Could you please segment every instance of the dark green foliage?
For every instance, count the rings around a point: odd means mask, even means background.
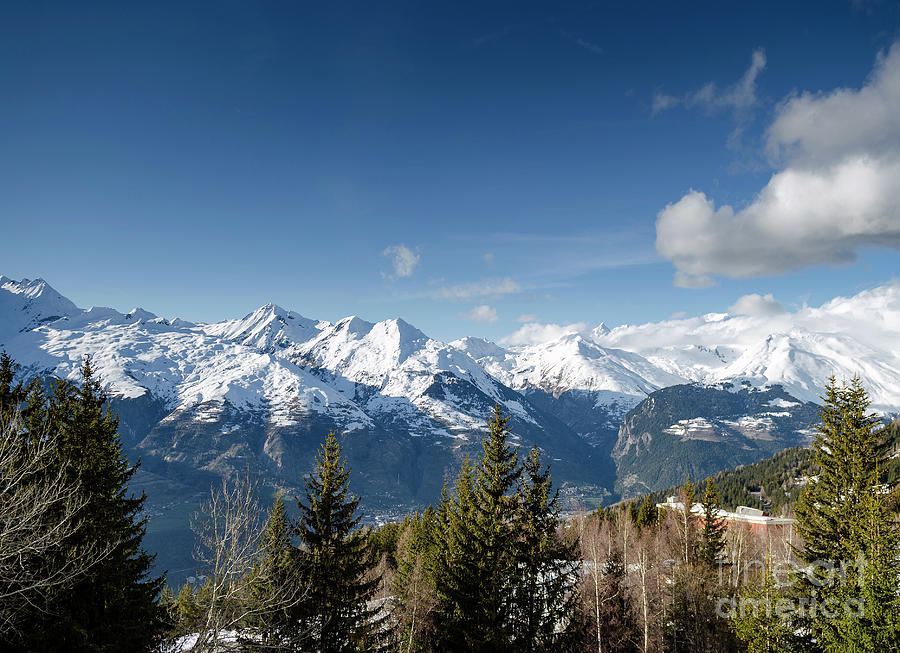
[[[659,517],[658,510],[655,503],[652,501],[650,495],[644,497],[644,499],[638,511],[635,521],[635,525],[641,528],[653,526],[657,523]]]
[[[329,433],[316,458],[316,471],[306,482],[305,501],[297,501],[300,512],[296,532],[302,544],[300,556],[303,572],[303,582],[307,591],[297,610],[297,617],[304,622],[309,633],[311,649],[323,652],[378,650],[383,622],[367,606],[380,584],[380,579],[369,577],[376,561],[364,533],[357,529],[359,497],[349,493],[350,470],[345,469],[340,446],[333,433]]]
[[[429,567],[437,597],[431,636],[437,650],[498,651],[542,651],[571,644],[577,636],[576,597],[571,563],[575,552],[557,539],[558,507],[556,494],[551,494],[550,472],[542,467],[537,450],[533,450],[523,468],[518,462],[516,450],[509,444],[508,420],[496,405],[477,467],[465,460],[452,492],[445,490],[436,518],[439,535]]]
[[[174,634],[179,635],[184,635],[194,632],[198,629],[201,616],[201,608],[198,602],[196,593],[189,583],[185,583],[182,587],[172,603],[168,607],[170,616],[170,620],[174,625]]]
[[[727,528],[727,521],[717,516],[721,508],[717,490],[711,479],[707,479],[705,490],[701,500],[703,511],[703,525],[700,536],[698,559],[709,568],[714,568],[725,545],[725,539]]]
[[[19,367],[3,350],[0,354],[0,420],[5,423],[9,421],[26,397],[27,391],[21,382],[16,382],[15,377]]]
[[[244,642],[244,646],[250,651],[270,651],[274,653],[288,653],[296,649],[306,636],[301,620],[297,618],[295,607],[301,603],[307,588],[302,585],[302,571],[298,552],[291,542],[292,528],[282,496],[277,493],[262,533],[260,553],[252,571],[248,612],[253,616],[247,625],[250,636]]]
[[[578,594],[575,590],[577,553],[574,546],[565,544],[556,533],[559,521],[558,494],[552,491],[552,483],[549,469],[542,466],[538,449],[534,447],[524,462],[523,481],[518,493],[520,510],[519,569],[520,576],[516,590],[516,641],[520,643],[518,650],[526,652],[555,650],[560,647],[569,649],[578,636],[578,624],[572,623],[578,607]],[[559,627],[562,623],[566,627],[560,632]]]
[[[517,562],[515,551],[517,508],[513,491],[521,473],[515,450],[508,443],[508,419],[502,416],[497,406],[489,423],[489,434],[483,443],[483,454],[476,469],[466,460],[458,477],[453,497],[445,492],[438,512],[440,524],[446,534],[435,562],[434,577],[439,603],[435,622],[440,625],[436,637],[439,648],[476,651],[513,651],[513,627],[514,605],[512,592],[516,584]]]
[[[78,387],[65,381],[58,381],[41,420],[36,414],[31,416],[32,425],[41,422],[43,436],[56,437],[59,459],[67,474],[89,490],[89,500],[81,512],[82,526],[59,555],[65,558],[88,554],[98,558],[89,573],[67,591],[53,598],[52,615],[39,617],[30,630],[31,640],[25,647],[49,651],[147,651],[158,642],[165,626],[163,609],[155,602],[165,581],[149,576],[153,559],[140,545],[146,529],[146,518],[140,517],[146,496],[134,496],[128,493],[128,484],[137,469],[125,460],[117,432],[118,420],[108,409],[108,398],[92,371],[90,360],[86,359],[82,368],[82,384]],[[40,402],[41,393],[34,389],[31,402]],[[37,405],[30,407],[37,414]]]
[[[671,603],[664,617],[665,631],[665,645],[664,650],[672,652],[699,653],[713,653],[737,650],[734,636],[729,627],[728,621],[717,616],[716,611],[716,600],[721,594],[722,587],[716,585],[710,575],[691,565],[684,565],[675,570],[671,588],[672,596]]]
[[[397,554],[398,542],[400,537],[404,530],[408,527],[410,518],[407,515],[402,522],[389,522],[379,527],[373,528],[368,531],[368,542],[372,549],[376,559],[385,559],[390,569],[396,570],[398,566]]]
[[[758,581],[747,586],[730,609],[731,628],[737,637],[745,645],[747,653],[785,653],[794,650],[795,640],[794,634],[786,620],[778,616],[779,601],[784,599],[778,592],[772,568],[772,558],[767,550],[764,568]]]
[[[840,386],[833,378],[827,386],[814,447],[815,462],[819,469],[818,477],[807,485],[796,506],[797,530],[804,540],[804,547],[796,552],[801,560],[812,567],[810,572],[798,575],[794,589],[797,597],[815,601],[821,608],[814,614],[798,615],[798,623],[808,630],[816,650],[893,651],[900,649],[898,563],[896,555],[898,540],[896,513],[889,508],[883,485],[884,447],[876,418],[868,412],[869,400],[857,377],[848,384]],[[821,609],[829,601],[840,607],[831,616]],[[837,578],[828,568],[837,569]]]
[[[600,645],[605,653],[632,653],[638,651],[637,638],[639,627],[632,603],[629,599],[626,584],[626,570],[620,551],[613,551],[603,571],[599,600],[599,619],[603,626],[600,636]],[[588,620],[591,624],[588,634],[583,639],[585,648],[597,649],[597,637],[595,620]]]

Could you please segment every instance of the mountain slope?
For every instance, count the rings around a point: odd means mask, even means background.
[[[31,374],[76,379],[82,357],[89,354],[123,415],[122,429],[132,450],[163,472],[166,466],[223,474],[248,468],[260,470],[283,483],[295,486],[309,469],[316,446],[330,429],[342,434],[360,477],[360,488],[374,495],[371,504],[384,506],[436,499],[445,475],[455,469],[464,453],[475,453],[492,406],[499,402],[512,417],[522,446],[540,445],[569,480],[611,488],[612,477],[607,466],[602,476],[589,461],[593,453],[579,436],[490,375],[466,353],[430,338],[401,319],[372,323],[353,317],[333,323],[319,322],[269,304],[238,320],[199,325],[159,318],[141,309],[125,314],[106,308],[76,309],[45,283],[5,281],[6,308],[18,318],[0,344]],[[128,402],[147,407],[148,419]]]
[[[808,443],[812,433],[811,424],[817,419],[817,405],[796,400],[779,386],[766,389],[730,384],[715,386],[693,384],[674,386],[654,392],[626,415],[619,430],[617,442],[612,454],[617,463],[618,475],[617,488],[626,497],[679,484],[688,474],[693,478],[703,478],[715,472],[760,460],[786,448]]]

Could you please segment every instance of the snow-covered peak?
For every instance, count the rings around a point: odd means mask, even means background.
[[[604,322],[600,322],[600,324],[591,331],[591,335],[592,339],[597,340],[609,334],[610,330]]]
[[[576,333],[568,333],[551,342],[522,348],[516,352],[517,367],[511,371],[509,380],[512,387],[537,387],[556,394],[570,390],[599,391],[642,397],[659,388],[685,382],[684,378],[668,373],[636,353],[622,350],[603,347]]]
[[[60,294],[41,278],[32,280],[26,279],[19,281],[0,275],[0,345],[19,332],[30,330],[46,323],[78,313],[80,309],[72,302]]]
[[[859,374],[877,409],[889,410],[900,407],[900,388],[897,384],[896,357],[891,353],[876,349],[855,339],[847,334],[811,332],[798,328],[786,333],[772,334],[748,348],[732,363],[714,373],[717,379],[742,379],[758,386],[780,384],[793,396],[806,401],[819,402],[825,383],[830,376],[845,380]]]
[[[205,332],[223,339],[251,346],[264,351],[272,351],[278,348],[285,348],[305,342],[317,335],[320,330],[320,323],[269,302],[240,319],[229,320],[202,326]]]
[[[374,387],[382,387],[389,373],[401,365],[412,355],[426,346],[429,340],[422,332],[400,319],[387,320],[372,324],[355,316],[350,316],[322,329],[316,337],[300,345],[296,350],[302,358],[316,367],[326,369],[350,381]]]
[[[151,321],[159,319],[158,316],[139,307],[136,307],[127,312],[124,317],[128,320]]]
[[[481,337],[466,337],[448,343],[453,347],[467,353],[474,359],[478,361],[485,359],[504,359],[509,352],[493,342]]]

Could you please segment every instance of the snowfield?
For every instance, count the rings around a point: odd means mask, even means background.
[[[0,275],[0,346],[32,373],[47,373],[75,379],[82,356],[90,354],[100,375],[113,394],[134,398],[149,392],[173,409],[226,401],[234,406],[263,411],[272,424],[290,425],[297,414],[325,413],[354,429],[369,425],[374,415],[403,414],[414,424],[419,420],[423,435],[439,421],[445,436],[483,426],[485,416],[472,394],[498,401],[524,421],[535,421],[528,404],[507,390],[541,390],[556,397],[572,390],[591,394],[597,406],[626,411],[656,389],[687,382],[717,383],[739,380],[761,387],[779,383],[797,399],[816,402],[828,377],[860,375],[878,410],[893,413],[900,411],[900,283],[894,282],[848,297],[838,297],[822,305],[769,316],[714,314],[661,322],[568,333],[544,343],[504,347],[482,339],[464,338],[447,344],[433,339],[399,318],[372,323],[353,316],[332,323],[314,320],[269,303],[244,317],[205,325],[161,318],[139,307],[126,313],[103,307],[80,309],[41,279],[16,281]]]

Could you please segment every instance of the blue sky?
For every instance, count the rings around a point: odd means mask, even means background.
[[[884,2],[753,3],[591,3],[559,8],[552,3],[304,3],[300,2],[6,3],[0,11],[0,223],[3,242],[0,272],[13,278],[41,276],[79,305],[141,306],[162,315],[205,321],[240,316],[268,300],[323,320],[356,314],[371,320],[399,316],[445,341],[468,334],[500,339],[526,322],[632,323],[728,309],[742,294],[771,294],[786,307],[817,302],[889,281],[900,271],[900,210],[890,189],[873,208],[854,196],[824,197],[856,226],[844,234],[827,206],[798,210],[795,203],[756,200],[768,188],[797,187],[801,200],[854,178],[853,161],[874,161],[870,182],[879,189],[892,184],[900,138],[893,112],[891,47],[900,35],[900,6]],[[833,123],[813,134],[819,114]],[[831,141],[851,121],[846,140]],[[850,113],[838,106],[849,93]]]

